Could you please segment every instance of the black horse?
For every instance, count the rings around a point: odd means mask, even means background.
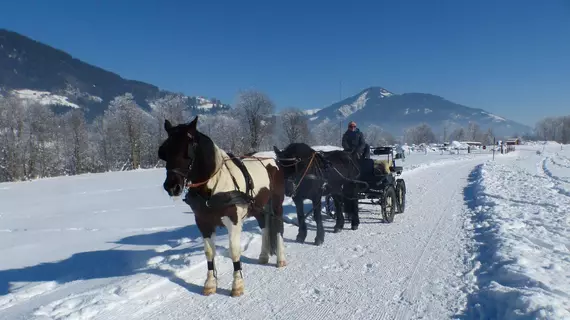
[[[321,245],[324,241],[324,230],[321,213],[321,197],[331,195],[334,201],[336,222],[334,232],[339,232],[344,228],[343,201],[357,201],[357,191],[358,183],[354,180],[359,176],[359,171],[350,154],[339,150],[327,152],[317,152],[305,143],[291,143],[283,151],[274,146],[277,162],[286,180],[285,194],[291,197],[296,205],[299,227],[299,231],[296,240],[303,243],[307,235],[307,228],[305,220],[305,213],[303,207],[303,200],[308,199],[312,201],[314,219],[317,225],[317,234],[315,240],[315,245]],[[352,230],[357,230],[359,223],[358,210],[350,212]]]

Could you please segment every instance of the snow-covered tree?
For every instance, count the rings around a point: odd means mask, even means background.
[[[299,109],[293,108],[283,110],[280,114],[281,124],[281,131],[282,140],[287,144],[296,142],[300,142],[309,143],[310,139],[310,131],[308,125],[308,121],[303,111]]]
[[[135,169],[140,167],[141,155],[141,146],[142,122],[143,112],[134,100],[133,94],[128,93],[114,98],[105,112],[104,118],[108,125],[107,131],[108,137],[109,154],[112,160],[114,169],[122,169],[131,168]]]
[[[312,135],[314,140],[317,145],[322,145],[341,146],[341,142],[342,138],[341,137],[342,133],[339,124],[335,122],[329,121],[323,121],[316,126],[312,131]]]
[[[237,114],[245,129],[247,136],[247,145],[250,151],[257,151],[262,143],[271,133],[271,127],[270,116],[274,113],[275,105],[267,95],[261,92],[253,90],[240,92],[236,106]]]
[[[407,129],[405,133],[405,142],[413,144],[432,143],[436,142],[436,138],[434,133],[429,125],[425,123],[423,123],[417,126]]]

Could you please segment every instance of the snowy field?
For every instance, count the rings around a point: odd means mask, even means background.
[[[171,200],[162,189],[165,172],[161,169],[85,175],[0,184],[0,319],[370,319],[538,319],[570,319],[570,216],[570,146],[548,144],[540,156],[535,153],[544,146],[519,146],[518,151],[507,155],[497,154],[494,163],[489,152],[468,154],[411,153],[402,164],[408,190],[406,212],[396,216],[392,224],[383,224],[377,207],[361,204],[361,225],[358,231],[346,230],[338,234],[327,233],[322,247],[312,245],[315,234],[313,221],[309,219],[309,233],[305,245],[294,242],[298,227],[286,223],[285,236],[288,266],[280,271],[272,265],[256,265],[261,243],[259,230],[254,219],[246,220],[242,236],[245,295],[239,298],[229,298],[233,268],[229,258],[227,232],[219,228],[217,239],[218,294],[207,297],[200,295],[207,271],[202,240],[189,207],[180,200]],[[295,207],[289,198],[284,204],[287,221],[295,221]],[[331,230],[334,222],[327,217],[325,227]]]

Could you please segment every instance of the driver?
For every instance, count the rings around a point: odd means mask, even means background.
[[[347,131],[343,134],[342,141],[342,146],[344,151],[348,152],[352,155],[353,159],[359,159],[363,156],[365,149],[366,145],[364,136],[362,132],[358,129],[355,122],[349,122]]]

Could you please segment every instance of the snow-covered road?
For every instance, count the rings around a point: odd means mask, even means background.
[[[294,243],[297,227],[287,223],[285,233],[288,267],[279,270],[272,264],[263,266],[255,264],[261,245],[259,230],[254,220],[246,222],[242,236],[245,285],[245,296],[230,299],[232,263],[228,256],[227,232],[220,228],[217,239],[218,293],[207,298],[201,295],[206,269],[203,244],[188,207],[180,201],[172,202],[161,189],[163,170],[148,170],[48,179],[27,183],[0,184],[0,295],[0,319],[314,319],[440,319],[469,317],[476,303],[485,302],[476,285],[483,285],[474,266],[479,260],[473,237],[479,231],[471,219],[479,213],[473,199],[480,190],[473,186],[482,175],[483,165],[491,155],[417,155],[406,160],[404,177],[408,188],[406,213],[397,215],[392,224],[382,223],[377,207],[361,205],[361,225],[358,231],[345,230],[338,234],[326,233],[324,246]],[[495,163],[513,163],[521,157],[514,154],[501,156]],[[293,219],[295,210],[289,199],[285,203],[286,219]],[[313,223],[309,221],[308,242],[315,238]],[[329,231],[334,223],[329,218],[324,224]],[[554,178],[553,188],[565,183]],[[554,160],[566,166],[565,158],[559,157]],[[533,157],[527,163],[537,163]]]

